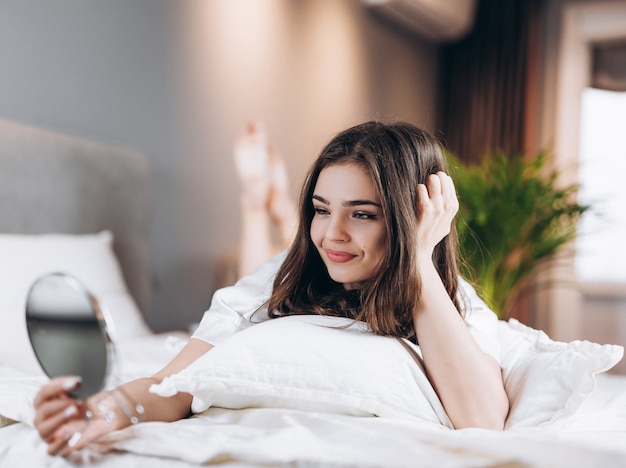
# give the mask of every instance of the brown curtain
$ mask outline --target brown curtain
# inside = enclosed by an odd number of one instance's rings
[[[546,0],[480,0],[477,9],[474,30],[461,41],[442,47],[440,54],[441,83],[439,101],[439,135],[448,149],[462,159],[475,162],[485,151],[494,150],[522,153],[529,149],[535,149],[535,135],[533,129],[535,118],[538,88],[542,21]]]

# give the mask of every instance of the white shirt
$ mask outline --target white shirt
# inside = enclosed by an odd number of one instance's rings
[[[283,251],[262,265],[254,272],[240,279],[235,285],[221,289],[215,292],[209,309],[205,312],[199,325],[192,337],[216,345],[234,334],[255,324],[269,319],[267,309],[262,309],[255,313],[264,302],[270,297],[274,278],[287,253]],[[473,287],[464,280],[460,278],[460,286],[465,296],[465,301],[469,308],[465,315],[465,320],[471,334],[483,351],[495,358],[499,364],[501,360],[500,346],[496,336],[498,320],[496,316],[477,295]]]

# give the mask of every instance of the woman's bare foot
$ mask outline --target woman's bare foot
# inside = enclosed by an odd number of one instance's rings
[[[269,172],[271,184],[269,196],[269,210],[271,218],[277,229],[281,238],[281,242],[280,249],[285,248],[291,243],[295,234],[296,224],[296,214],[295,207],[292,202],[289,195],[289,186],[287,170],[284,161],[274,149],[270,147],[268,161]]]
[[[266,208],[269,202],[270,186],[271,182],[268,162],[269,154],[266,129],[260,122],[250,122],[237,138],[234,145],[234,156],[236,168],[242,185],[242,202],[251,208]]]

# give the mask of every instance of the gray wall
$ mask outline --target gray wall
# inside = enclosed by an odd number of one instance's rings
[[[287,161],[294,196],[309,163],[329,137],[347,126],[371,118],[408,120],[432,130],[436,119],[437,48],[372,17],[357,0],[112,0],[102,1],[90,0],[0,0],[0,116],[98,141],[138,150],[149,156],[154,180],[154,204],[151,246],[155,286],[152,309],[147,319],[156,331],[182,327],[200,319],[217,284],[219,260],[236,246],[239,225],[238,208],[238,182],[232,161],[232,140],[249,118],[266,121],[272,141]]]

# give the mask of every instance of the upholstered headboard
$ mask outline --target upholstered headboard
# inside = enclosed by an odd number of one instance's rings
[[[108,230],[114,234],[114,251],[120,263],[129,290],[144,315],[148,312],[150,304],[151,280],[148,240],[151,222],[151,177],[148,162],[144,155],[136,152],[112,147],[6,120],[0,119],[0,233],[19,234],[43,234],[48,233],[85,234]]]

